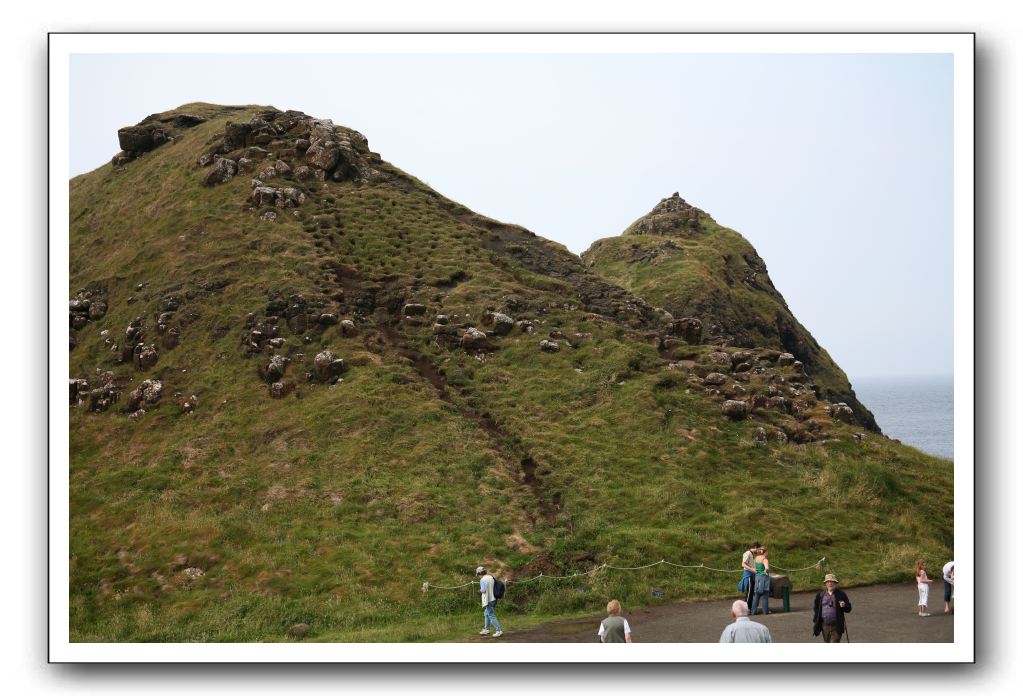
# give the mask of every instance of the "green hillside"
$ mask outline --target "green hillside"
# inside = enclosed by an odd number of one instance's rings
[[[916,557],[944,560],[952,548],[952,465],[873,433],[852,398],[848,410],[826,400],[849,385],[823,349],[795,364],[770,330],[693,343],[679,336],[678,317],[709,314],[674,302],[656,275],[642,276],[609,251],[630,236],[604,241],[595,267],[566,250],[521,228],[479,216],[383,161],[357,131],[272,107],[188,104],[120,131],[122,151],[111,163],[70,181],[70,639],[77,641],[284,641],[293,624],[309,624],[305,640],[430,640],[462,637],[479,623],[478,599],[470,590],[422,592],[423,582],[454,585],[469,581],[481,562],[508,579],[571,574],[605,563],[632,566],[661,560],[734,568],[745,542],[757,537],[772,546],[774,563],[796,569],[827,556],[846,584],[905,579]],[[578,580],[512,584],[501,615],[509,626],[603,607],[611,594],[632,606],[650,600],[653,585],[669,600],[734,594],[733,576],[660,568],[636,572],[602,571]],[[705,267],[659,264],[690,288],[690,273],[715,274],[713,244],[745,245],[738,235],[717,235],[708,216],[700,216],[702,239],[677,241]],[[728,318],[784,300],[739,295],[716,294]],[[817,586],[820,573],[793,574],[796,587]],[[645,248],[666,239],[634,238]]]

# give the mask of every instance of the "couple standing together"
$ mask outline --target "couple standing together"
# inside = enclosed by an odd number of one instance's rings
[[[770,613],[768,609],[768,600],[770,589],[769,563],[766,548],[757,541],[754,541],[743,555],[742,560],[743,576],[740,582],[740,589],[745,591],[745,599],[750,615],[756,615],[758,611],[758,606],[762,603],[764,615]]]

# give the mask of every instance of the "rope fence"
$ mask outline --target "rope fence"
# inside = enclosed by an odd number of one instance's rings
[[[505,581],[505,585],[524,584],[543,579],[554,580],[562,580],[587,576],[602,570],[637,571],[663,565],[686,569],[701,569],[719,573],[742,573],[743,569],[718,569],[704,564],[692,565],[678,564],[663,559],[645,565],[630,567],[616,566],[605,563],[583,572],[561,576],[540,574],[530,578]],[[478,581],[471,581],[464,583],[450,586],[438,585],[428,582],[422,583],[422,589],[424,593],[431,589],[442,590],[453,590],[476,585]],[[814,569],[820,569],[826,564],[830,565],[827,557],[822,557],[812,565],[803,568],[793,569],[784,568],[779,566],[772,566],[772,569],[782,570],[788,573],[808,571]]]

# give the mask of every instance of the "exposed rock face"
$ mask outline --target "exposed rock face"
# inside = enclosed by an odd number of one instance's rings
[[[685,317],[671,322],[670,329],[672,335],[678,336],[682,337],[685,342],[691,345],[697,345],[702,343],[703,333],[702,321],[694,317]]]

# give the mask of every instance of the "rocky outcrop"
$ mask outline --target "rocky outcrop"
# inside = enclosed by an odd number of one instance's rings
[[[106,299],[106,289],[102,286],[94,284],[86,288],[79,289],[73,298],[69,302],[69,326],[71,330],[71,350],[77,345],[76,332],[85,328],[89,322],[96,322],[103,318],[106,314],[108,307]]]
[[[129,412],[134,412],[139,410],[148,411],[158,405],[162,395],[163,386],[161,380],[147,379],[140,383],[138,387],[129,393],[125,406],[125,410]]]
[[[676,192],[669,197],[661,200],[648,215],[636,222],[627,230],[626,234],[677,235],[689,236],[700,229],[700,215],[704,212],[688,203]]]
[[[118,140],[121,151],[113,157],[112,162],[115,166],[123,166],[144,154],[151,151],[164,144],[177,142],[188,129],[206,121],[203,117],[192,114],[176,112],[150,115],[137,125],[124,127],[118,130]]]

